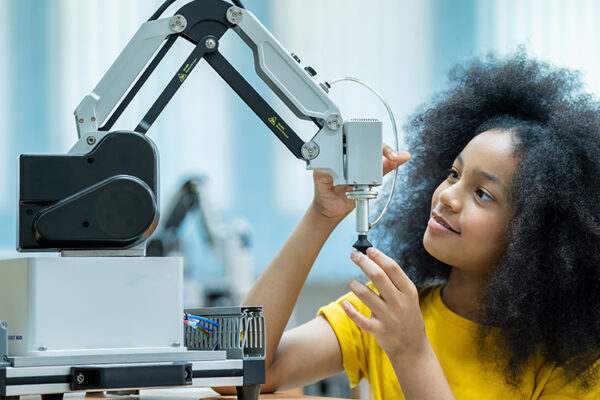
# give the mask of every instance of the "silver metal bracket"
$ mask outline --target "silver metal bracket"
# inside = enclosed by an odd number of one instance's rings
[[[8,357],[8,330],[6,321],[0,321],[0,366],[10,365]]]
[[[188,24],[183,16],[176,16],[145,22],[138,30],[91,93],[85,97],[74,112],[77,126],[78,137],[84,136],[89,132],[97,131],[137,77],[167,37],[175,32],[183,31]]]
[[[88,250],[61,250],[61,257],[141,257],[145,256],[146,252],[146,243],[145,241],[132,248],[124,249],[110,249],[94,250],[96,249]]]
[[[347,199],[354,199],[356,204],[356,232],[360,234],[367,234],[367,233],[371,227],[369,220],[369,200],[376,199],[378,193],[369,189],[372,189],[367,185],[355,185],[354,190],[346,193]]]

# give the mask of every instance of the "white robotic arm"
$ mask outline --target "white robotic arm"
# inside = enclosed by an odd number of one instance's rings
[[[339,109],[329,96],[327,88],[314,82],[315,71],[311,66],[302,67],[299,59],[287,51],[250,11],[222,0],[195,0],[182,6],[173,17],[159,18],[160,14],[175,0],[168,0],[150,20],[143,24],[90,95],[86,96],[75,111],[79,139],[67,156],[21,156],[21,204],[19,224],[19,249],[26,251],[41,249],[89,249],[138,247],[155,229],[158,216],[156,201],[157,181],[135,175],[128,164],[106,167],[111,151],[102,151],[106,144],[112,142],[114,147],[124,147],[120,142],[128,135],[142,147],[152,147],[145,135],[164,108],[201,59],[206,60],[296,157],[305,161],[308,169],[324,169],[332,176],[334,184],[353,187],[348,197],[356,200],[356,229],[360,237],[355,247],[364,252],[370,245],[365,237],[370,227],[368,219],[369,200],[378,196],[371,188],[382,184],[381,150],[382,146],[381,121],[367,118],[344,120]],[[283,119],[234,68],[219,51],[219,40],[230,30],[235,31],[253,51],[257,73],[294,113],[297,117],[315,122],[319,130],[310,141],[304,142]],[[194,43],[195,48],[133,131],[109,131],[167,52],[179,37]],[[146,200],[148,210],[153,209],[132,223],[133,228],[112,224],[109,230],[101,227],[107,224],[102,218],[120,221],[119,209],[126,209],[119,204],[109,205],[105,204],[117,189],[121,191],[126,187],[136,188],[137,195],[117,202],[136,202],[136,196]],[[64,189],[43,197],[31,183],[45,178],[44,173],[62,173],[86,162],[98,165],[97,169],[75,183],[61,183]],[[69,229],[69,235],[55,231],[53,221],[67,218],[79,226]],[[91,223],[83,210],[96,208],[103,202],[104,214]],[[127,181],[122,178],[130,175],[135,179]]]

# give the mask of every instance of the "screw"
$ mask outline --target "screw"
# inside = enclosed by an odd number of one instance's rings
[[[76,380],[78,384],[82,384],[85,380],[85,376],[81,373],[80,373],[76,376]]]
[[[172,347],[180,347],[181,345],[181,343],[179,342],[174,342],[173,344],[172,342]]]
[[[327,119],[327,125],[329,129],[334,130],[339,129],[341,125],[340,126],[339,117],[340,116],[335,114],[330,116]]]
[[[85,122],[84,121],[84,119],[80,118],[78,122],[81,123]]]
[[[187,24],[187,22],[184,17],[180,15],[176,15],[171,18],[170,22],[170,26],[173,31],[177,32],[181,32],[186,28]]]
[[[89,145],[92,145],[96,143],[96,138],[93,136],[88,136],[86,140]]]
[[[233,6],[234,7],[230,7],[227,11],[226,17],[229,22],[234,25],[238,24],[241,20],[243,16],[241,9],[237,7]]]
[[[5,355],[2,356],[2,361],[4,362],[8,362],[8,357]]]
[[[302,156],[307,160],[311,160],[317,157],[320,151],[320,150],[317,144],[313,142],[307,142],[302,146],[301,151]]]
[[[94,118],[93,116],[91,119],[92,122],[95,122],[96,120],[95,116]]]
[[[210,38],[206,40],[205,43],[206,48],[210,49],[214,49],[216,47],[217,43],[215,39],[211,38]]]
[[[47,349],[47,347],[45,346],[41,346],[37,349],[40,351],[46,351]]]
[[[7,328],[7,322],[5,321],[0,321],[0,327],[5,328]]]

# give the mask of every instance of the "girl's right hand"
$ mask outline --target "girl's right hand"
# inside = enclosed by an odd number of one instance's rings
[[[347,198],[345,193],[352,190],[352,187],[344,186],[333,186],[333,178],[326,172],[322,170],[315,170],[313,174],[314,186],[314,195],[313,206],[319,214],[327,218],[340,221],[355,208],[355,201]],[[410,158],[410,153],[403,151],[397,153],[389,146],[384,144],[383,149],[383,175],[385,175],[399,166],[407,162]]]

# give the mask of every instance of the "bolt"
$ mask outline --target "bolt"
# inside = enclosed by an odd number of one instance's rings
[[[330,116],[327,119],[327,125],[329,129],[334,130],[338,129],[341,127],[339,117],[340,116],[335,114]]]
[[[235,25],[239,23],[241,20],[243,16],[241,9],[237,7],[233,6],[228,9],[226,15],[227,19],[230,23]]]
[[[5,355],[2,356],[2,361],[4,362],[8,362],[8,357]]]
[[[301,151],[302,156],[307,160],[311,160],[317,157],[320,151],[320,150],[317,144],[313,142],[307,142],[302,146]]]
[[[84,121],[84,119],[80,118],[78,122],[81,123],[85,122]]]
[[[205,44],[206,48],[210,49],[214,49],[216,47],[217,43],[217,41],[216,40],[212,38],[208,38],[205,42]]]
[[[88,136],[86,140],[89,145],[92,145],[96,143],[96,138],[93,136]]]
[[[76,376],[76,380],[78,384],[82,384],[85,380],[85,376],[81,373],[80,373]]]
[[[95,117],[91,117],[91,121],[94,122],[96,121],[96,118]]]

